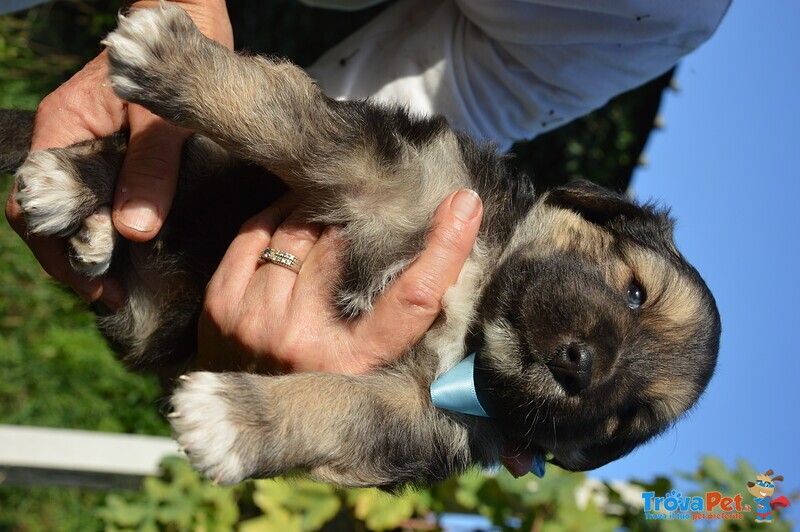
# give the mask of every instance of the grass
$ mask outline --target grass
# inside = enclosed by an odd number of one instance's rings
[[[6,226],[0,234],[0,423],[66,427],[117,432],[166,433],[166,427],[153,405],[159,394],[155,379],[127,372],[116,360],[95,327],[93,318],[83,302],[73,294],[45,277],[38,264],[22,240]],[[11,185],[11,178],[5,175],[0,181],[0,195],[7,198]]]
[[[81,299],[46,277],[26,245],[4,222],[0,222],[0,424],[10,424],[61,427],[116,432],[168,434],[169,428],[158,412],[159,385],[154,378],[129,373],[118,363],[95,327],[93,317]],[[37,53],[28,43],[42,13],[32,11],[24,17],[0,17],[0,107],[31,109],[79,64],[80,59],[70,55]],[[0,531],[35,530],[99,530],[103,527],[92,511],[106,498],[106,493],[70,488],[3,486],[0,482]],[[12,186],[12,176],[0,175],[0,198],[6,199]]]

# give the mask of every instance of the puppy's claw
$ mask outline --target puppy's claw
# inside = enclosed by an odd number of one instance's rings
[[[175,411],[173,412],[168,413],[166,417],[170,419],[175,419],[180,418],[182,417],[180,412]]]
[[[191,380],[192,380],[190,376],[186,374],[181,374],[183,375],[178,376],[178,379],[184,382],[191,382]]]

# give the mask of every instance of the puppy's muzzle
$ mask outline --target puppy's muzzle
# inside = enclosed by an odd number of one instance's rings
[[[588,387],[591,382],[591,375],[594,352],[590,347],[584,344],[574,342],[569,344],[561,346],[556,353],[546,364],[555,378],[568,394],[575,394]]]

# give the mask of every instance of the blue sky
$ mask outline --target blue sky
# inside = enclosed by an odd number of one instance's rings
[[[667,96],[661,111],[667,127],[652,136],[645,152],[649,163],[635,173],[633,187],[638,198],[655,198],[670,206],[678,221],[676,237],[680,249],[702,274],[718,301],[724,330],[717,372],[700,406],[664,437],[593,474],[606,478],[649,478],[657,474],[697,468],[701,454],[719,455],[730,465],[739,457],[749,460],[760,472],[771,468],[786,478],[785,488],[800,490],[800,417],[798,413],[800,382],[800,291],[799,273],[800,183],[800,4],[796,0],[742,1],[735,2],[714,37],[682,62],[677,77],[680,90]],[[787,510],[797,519],[798,509]]]

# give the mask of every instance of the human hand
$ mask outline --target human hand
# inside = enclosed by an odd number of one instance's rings
[[[345,374],[367,373],[374,366],[399,358],[427,331],[442,310],[441,302],[446,290],[454,284],[475,242],[482,216],[482,204],[474,192],[461,190],[447,197],[437,209],[426,249],[375,302],[372,313],[352,322],[337,319],[332,303],[331,286],[339,272],[339,251],[342,245],[337,230],[303,223],[291,211],[294,205],[288,196],[249,220],[232,243],[208,286],[199,325],[199,352],[194,369],[276,371],[321,371]],[[258,257],[267,246],[289,252],[303,261],[299,274],[270,262],[259,266]]]
[[[31,151],[66,146],[85,140],[105,137],[123,128],[130,129],[130,140],[125,160],[118,179],[113,208],[113,221],[118,231],[129,240],[146,241],[156,236],[169,211],[175,191],[183,142],[190,132],[170,125],[140,106],[130,105],[117,97],[107,82],[107,59],[104,51],[40,103],[36,116]],[[12,190],[6,205],[6,216],[11,226],[26,242],[46,272],[61,282],[70,286],[87,301],[101,300],[113,309],[122,306],[125,296],[121,283],[109,276],[91,279],[82,276],[70,268],[65,240],[56,237],[44,238],[27,235],[21,210],[15,199],[16,190]],[[233,49],[233,36],[224,0],[181,0],[173,2],[185,9],[204,34]],[[146,0],[133,3],[131,9],[156,7],[159,0]]]

